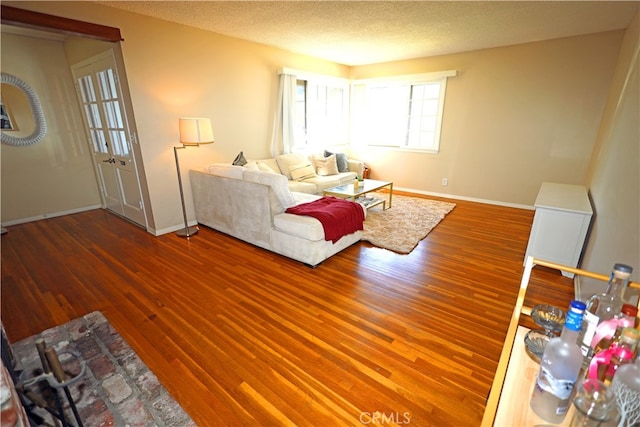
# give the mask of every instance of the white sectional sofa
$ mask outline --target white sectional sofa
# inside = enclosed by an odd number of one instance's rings
[[[274,158],[255,160],[244,160],[238,164],[250,170],[258,170],[268,172],[273,172],[284,175],[288,181],[290,191],[321,195],[324,190],[337,186],[353,182],[356,177],[363,177],[364,163],[359,160],[350,159],[343,153],[330,153],[326,152],[322,154],[313,155],[293,154],[284,154]],[[215,173],[215,169],[222,165],[216,164],[211,166],[210,172]],[[242,152],[238,155],[242,158]]]
[[[361,239],[361,232],[357,231],[342,237],[335,243],[324,239],[324,230],[321,223],[315,218],[285,213],[285,208],[316,199],[321,196],[300,192],[292,192],[289,188],[289,180],[281,174],[238,166],[227,166],[208,167],[206,172],[190,170],[190,178],[195,207],[197,221],[201,224],[260,247],[313,266],[318,264]]]

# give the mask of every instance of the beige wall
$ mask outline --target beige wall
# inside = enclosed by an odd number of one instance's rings
[[[637,13],[625,35],[618,61],[614,80],[603,119],[600,127],[596,146],[589,170],[587,182],[595,213],[588,243],[583,257],[582,268],[607,275],[615,262],[625,263],[635,268],[631,280],[640,281],[640,130],[640,73],[639,69],[640,33],[640,14]],[[586,279],[582,283],[582,294],[587,296],[604,290],[604,283]]]
[[[623,32],[618,31],[449,55],[352,68],[352,75],[355,79],[387,75],[419,73],[446,70],[457,70],[459,75],[448,79],[439,154],[426,154],[378,149],[356,152],[371,165],[373,177],[393,179],[396,186],[456,196],[532,206],[541,183],[545,181],[573,184],[584,184],[586,172],[613,74]],[[447,177],[449,186],[441,186],[441,179]]]
[[[126,19],[117,20],[125,38],[122,45],[152,204],[159,234],[181,223],[181,213],[174,157],[172,147],[178,144],[177,118],[187,116],[210,117],[216,144],[182,150],[179,153],[181,170],[198,169],[212,162],[231,162],[240,150],[252,158],[268,157],[277,82],[277,69],[282,66],[318,70],[336,75],[347,75],[347,68],[280,50],[154,19],[141,19],[129,14]],[[194,218],[188,174],[183,174],[185,197],[189,217]]]
[[[73,88],[71,74],[65,58],[63,42],[2,33],[1,39],[2,71],[20,78],[32,87],[39,97],[49,130],[40,142],[32,145],[19,147],[2,144],[0,148],[2,184],[1,191],[1,219],[3,225],[67,213],[100,206],[100,197],[93,170],[89,151],[83,137],[82,120]],[[30,135],[33,130],[34,122],[19,110],[15,116],[21,131],[16,136]],[[5,100],[11,109],[13,102],[11,97]],[[3,88],[3,96],[12,94]]]

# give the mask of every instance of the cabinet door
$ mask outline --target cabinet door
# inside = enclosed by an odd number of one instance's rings
[[[529,244],[527,251],[527,256],[531,256],[541,259],[569,266],[576,267],[582,250],[589,222],[589,216],[576,213],[538,208],[535,213]]]

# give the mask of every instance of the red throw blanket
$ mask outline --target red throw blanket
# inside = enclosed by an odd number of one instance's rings
[[[365,218],[363,208],[357,203],[351,201],[330,196],[327,196],[320,199],[288,208],[285,213],[307,216],[310,216],[319,220],[323,227],[325,235],[325,240],[335,243],[343,236],[363,229],[363,222]]]

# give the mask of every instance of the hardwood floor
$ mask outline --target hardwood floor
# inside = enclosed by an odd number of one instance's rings
[[[314,269],[203,227],[190,241],[171,234],[155,237],[106,211],[98,210],[9,227],[1,242],[1,317],[12,342],[96,310],[101,310],[199,425],[317,425],[409,424],[419,426],[479,426],[517,293],[533,211],[458,201],[457,206],[410,255],[400,255],[359,242]],[[533,274],[527,304],[545,302],[565,307],[573,296],[572,281],[538,267]]]

